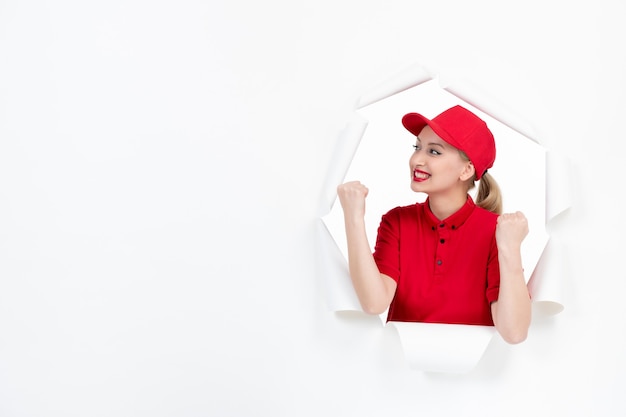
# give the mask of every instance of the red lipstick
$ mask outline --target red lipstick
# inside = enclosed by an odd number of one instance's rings
[[[417,182],[421,182],[426,180],[430,178],[431,176],[429,173],[416,169],[413,172],[413,180]]]

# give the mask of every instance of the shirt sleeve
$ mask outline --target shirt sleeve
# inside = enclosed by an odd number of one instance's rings
[[[380,273],[387,275],[397,282],[400,276],[400,270],[399,217],[399,209],[396,208],[383,215],[378,230],[377,237],[373,256]]]
[[[490,250],[488,267],[487,274],[487,285],[486,296],[489,303],[491,303],[498,300],[499,294],[500,277],[499,264],[497,245],[494,234]]]

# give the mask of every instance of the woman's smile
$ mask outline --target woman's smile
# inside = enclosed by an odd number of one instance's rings
[[[429,179],[431,175],[428,173],[424,171],[418,170],[420,169],[415,169],[413,172],[413,180],[419,182],[425,181],[425,180]]]

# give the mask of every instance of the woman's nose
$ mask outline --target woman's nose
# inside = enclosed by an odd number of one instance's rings
[[[417,166],[422,166],[424,165],[423,158],[420,153],[415,153],[410,159],[410,164],[412,167]]]

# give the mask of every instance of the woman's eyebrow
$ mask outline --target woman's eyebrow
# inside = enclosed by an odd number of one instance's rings
[[[428,145],[433,146],[438,146],[442,148],[443,149],[445,149],[445,145],[439,142],[429,142]],[[422,141],[419,136],[416,136],[416,139],[421,145]]]
[[[427,145],[434,146],[438,146],[442,148],[446,148],[445,147],[443,144],[436,142],[431,142]]]

